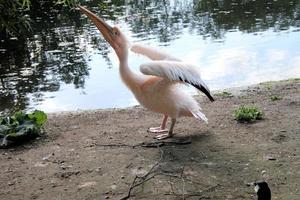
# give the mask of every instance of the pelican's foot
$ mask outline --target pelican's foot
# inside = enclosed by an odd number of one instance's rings
[[[152,127],[150,128],[146,131],[153,133],[160,133],[167,132],[170,130],[166,129],[162,129],[161,127]]]
[[[159,140],[161,140],[169,138],[173,136],[173,135],[169,133],[164,133],[166,134],[161,134],[156,136],[155,138]]]

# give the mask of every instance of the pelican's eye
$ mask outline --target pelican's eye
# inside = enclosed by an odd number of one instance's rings
[[[113,36],[118,36],[119,34],[120,33],[116,30],[113,30],[112,34],[113,32]]]

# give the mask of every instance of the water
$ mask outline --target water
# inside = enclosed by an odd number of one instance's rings
[[[283,0],[272,1],[266,0],[257,1],[249,0],[222,1],[204,0],[186,1],[182,0],[138,1],[112,1],[105,3],[90,1],[85,4],[112,25],[118,24],[122,31],[133,41],[156,47],[189,62],[197,64],[200,68],[204,80],[212,90],[247,85],[264,81],[277,80],[300,77],[300,2],[293,0],[289,1]],[[121,107],[126,107],[138,104],[130,92],[121,81],[119,77],[117,57],[110,46],[105,42],[91,22],[84,16],[77,11],[59,10],[46,4],[37,9],[32,15],[33,21],[33,34],[24,40],[16,41],[14,37],[7,41],[2,39],[0,49],[1,60],[0,71],[0,113],[11,112],[21,109],[29,110],[40,109],[48,112]],[[129,62],[132,69],[138,71],[139,65],[148,60],[141,56],[130,54]]]

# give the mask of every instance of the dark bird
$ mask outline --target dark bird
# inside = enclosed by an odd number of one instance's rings
[[[254,186],[254,189],[257,195],[257,199],[260,200],[271,200],[271,191],[267,183],[268,182],[262,181],[257,181],[255,182],[246,184],[249,186]]]

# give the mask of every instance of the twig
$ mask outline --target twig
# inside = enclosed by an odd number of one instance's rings
[[[147,147],[151,147],[149,148],[153,147],[156,148],[166,145],[171,145],[173,144],[178,145],[182,145],[191,144],[191,139],[187,139],[189,140],[184,140],[180,141],[180,140],[162,141],[158,141],[144,142],[137,145],[135,146]]]
[[[153,173],[155,168],[160,164],[163,158],[164,152],[161,148],[159,148],[160,152],[160,158],[158,162],[152,166],[150,170],[144,175],[142,176],[138,176],[136,175],[128,191],[126,196],[120,199],[121,200],[125,200],[130,198],[131,197],[131,193],[133,189],[143,184],[151,179],[155,177],[155,175],[149,176],[149,175]],[[139,178],[142,181],[137,182]]]
[[[136,148],[134,147],[158,148],[165,145],[173,145],[171,144],[178,145],[184,145],[191,144],[191,139],[187,139],[189,140],[185,140],[179,141],[181,140],[162,141],[156,141],[144,142],[132,145],[130,144],[117,143],[115,144],[94,144],[94,146],[103,147],[121,147],[119,148],[125,147]]]
[[[170,196],[170,195],[177,196],[182,196],[184,200],[185,199],[192,197],[200,197],[200,199],[205,196],[204,195],[203,193],[206,192],[208,192],[219,186],[219,184],[218,184],[216,185],[211,186],[200,192],[190,193],[191,194],[185,193],[179,194],[174,192],[170,193],[166,193],[163,195]]]
[[[137,146],[135,145],[125,144],[119,143],[117,144],[95,144],[95,146],[102,147],[129,147],[133,148]]]

